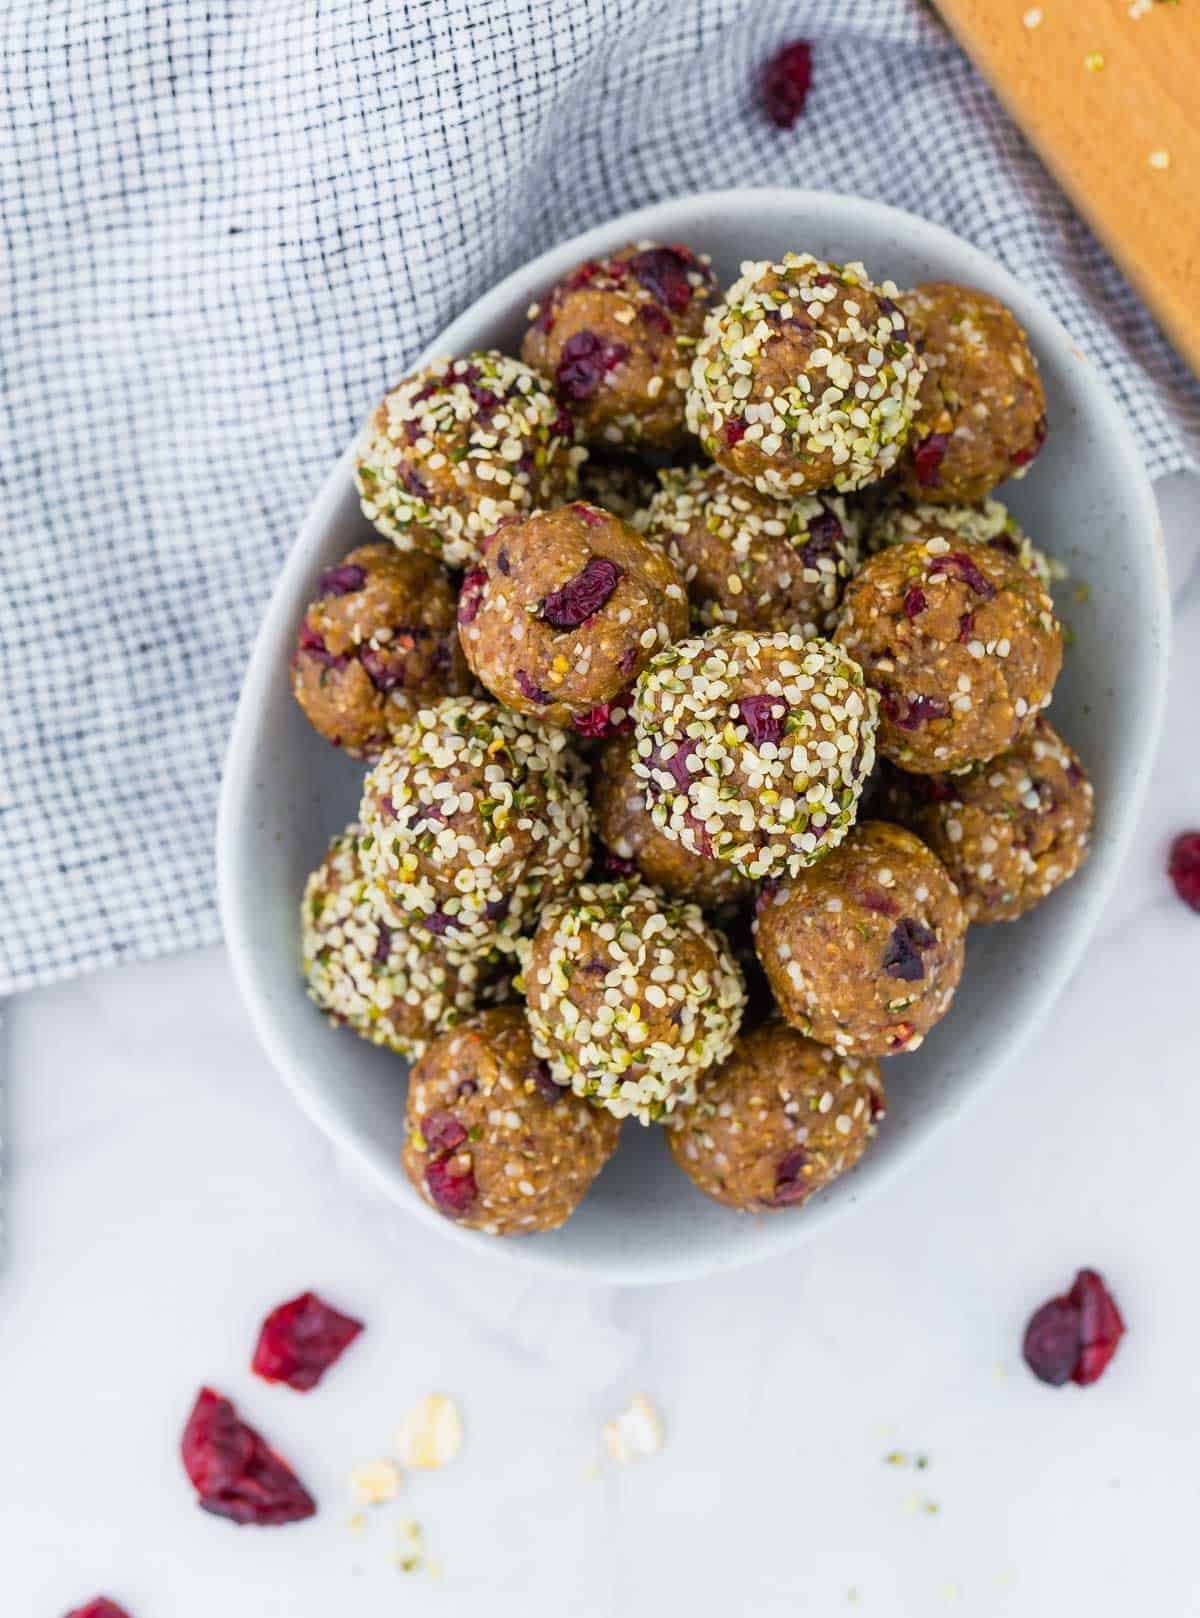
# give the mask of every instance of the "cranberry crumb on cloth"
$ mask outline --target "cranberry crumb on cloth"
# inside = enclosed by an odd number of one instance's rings
[[[181,1459],[203,1510],[243,1525],[277,1526],[311,1517],[316,1513],[316,1503],[288,1465],[266,1443],[259,1433],[239,1418],[231,1401],[209,1388],[200,1389],[181,1438]]]
[[[884,1093],[877,1061],[840,1053],[809,1039],[776,1018],[739,1037],[729,1057],[700,1078],[695,1101],[678,1107],[669,1121],[667,1140],[675,1162],[702,1192],[724,1205],[744,1211],[761,1211],[798,1206],[852,1166],[864,1152],[884,1110]]]
[[[567,273],[530,312],[531,323],[522,345],[522,359],[554,381],[560,397],[574,414],[588,444],[675,449],[685,441],[684,400],[691,355],[714,295],[714,282],[707,258],[683,246],[645,242],[623,248],[607,259],[586,261]]]
[[[696,623],[703,629],[723,624],[754,630],[797,630],[812,636],[830,628],[846,580],[858,564],[858,548],[846,530],[844,502],[835,497],[800,496],[784,499],[766,495],[719,467],[712,465],[662,472],[660,489],[649,505],[643,528],[647,539],[662,545],[682,573]]]
[[[911,773],[943,773],[1007,750],[1032,729],[1038,713],[1049,704],[1062,661],[1063,635],[1048,592],[1021,562],[987,545],[957,545],[942,536],[890,546],[868,560],[847,586],[835,642],[857,661],[880,698],[879,751]]]
[[[491,350],[455,359],[439,359],[393,388],[371,415],[359,441],[355,476],[365,517],[402,549],[425,550],[458,568],[477,561],[479,543],[504,517],[572,498],[584,449],[577,447],[574,421],[553,395],[546,380],[520,361]]]
[[[646,1124],[692,1096],[698,1075],[727,1055],[739,1026],[746,999],[741,976],[724,937],[707,924],[697,906],[668,899],[647,886],[620,883],[583,884],[545,909],[525,961],[523,979],[535,1049],[548,1060],[553,1076],[583,1096],[597,1099],[617,1117],[633,1115]]]
[[[939,856],[958,888],[969,920],[975,924],[1017,920],[1075,874],[1087,857],[1093,814],[1093,788],[1076,755],[1042,716],[1031,732],[1008,751],[956,774],[915,776],[889,771],[879,804],[880,812],[912,830]]]
[[[658,655],[636,686],[634,705],[636,748],[634,770],[645,783],[654,824],[695,854],[726,861],[752,881],[798,869],[833,849],[853,822],[859,797],[873,766],[877,703],[857,664],[829,642],[782,631],[769,634],[721,629],[678,643]]]
[[[374,901],[388,925],[423,927],[439,937],[461,959],[510,942],[531,925],[541,903],[567,888],[586,869],[590,851],[590,818],[582,766],[562,732],[535,727],[518,714],[481,699],[456,698],[419,710],[366,778],[360,813],[359,857]]]
[[[483,1012],[433,1042],[410,1074],[403,1165],[410,1182],[431,1208],[463,1225],[495,1235],[515,1235],[558,1228],[570,1217],[617,1146],[619,1119],[554,1082],[545,1062],[535,1053],[523,1009],[513,1006]]]
[[[310,1290],[279,1305],[264,1318],[251,1363],[252,1370],[266,1381],[286,1384],[298,1391],[310,1391],[364,1329],[362,1322],[339,1312]]]
[[[881,821],[864,821],[823,861],[786,882],[765,886],[759,897],[755,927],[756,949],[785,1020],[805,1034],[840,1051],[879,1056],[917,1049],[926,1033],[948,1010],[963,968],[966,915],[953,882],[936,856],[913,833]]]
[[[390,739],[397,724],[421,701],[467,692],[472,682],[456,632],[456,594],[448,574],[433,558],[420,552],[403,552],[383,541],[358,547],[320,577],[317,597],[305,611],[291,665],[292,690],[307,718],[320,734],[355,758],[375,758]]]
[[[688,630],[688,607],[683,581],[667,556],[619,518],[581,501],[502,526],[488,543],[479,565],[465,578],[458,610],[459,634],[468,664],[487,689],[508,707],[550,726],[570,726],[588,735],[601,734],[626,720],[630,703],[620,701],[655,652]]]
[[[631,738],[616,736],[604,744],[595,761],[592,776],[592,800],[597,834],[605,848],[622,860],[629,861],[646,882],[674,898],[692,901],[705,909],[720,909],[750,900],[754,885],[726,862],[702,856],[665,834],[655,823],[646,802],[646,787],[635,771]]]
[[[751,262],[707,320],[692,366],[686,420],[714,461],[764,493],[784,496],[832,488],[848,492],[880,479],[895,466],[908,433],[925,367],[911,342],[894,284],[873,285],[861,263],[829,264],[806,254],[787,253],[779,263]]]
[[[1037,364],[1021,327],[1006,306],[987,293],[949,282],[926,283],[898,296],[913,338],[926,364],[909,449],[901,468],[903,487],[912,498],[929,502],[961,504],[983,499],[999,482],[1023,470],[1038,455],[1046,436],[1046,402]]]

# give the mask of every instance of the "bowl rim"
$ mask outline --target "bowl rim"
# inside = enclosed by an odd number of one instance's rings
[[[350,1132],[327,1092],[313,1085],[293,1057],[259,982],[254,955],[239,919],[244,899],[237,880],[237,829],[255,764],[255,717],[279,672],[275,630],[312,566],[312,559],[352,482],[357,434],[324,477],[303,518],[259,621],[230,730],[222,773],[216,827],[217,899],[233,976],[257,1036],[281,1080],[310,1119],[390,1201],[460,1244],[526,1270],[547,1271],[587,1285],[656,1285],[708,1276],[772,1259],[810,1239],[826,1222],[875,1197],[911,1166],[1025,1050],[1080,962],[1128,852],[1153,766],[1165,708],[1171,623],[1167,567],[1156,498],[1132,432],[1108,389],[1061,322],[1004,265],[949,229],[901,208],[869,198],[802,187],[744,186],[680,194],[627,211],[563,240],[521,264],[470,303],[405,368],[410,372],[473,341],[474,330],[504,310],[520,289],[550,284],[580,259],[639,236],[685,236],[693,226],[674,217],[723,208],[819,212],[836,228],[869,217],[879,226],[909,233],[928,256],[949,255],[1001,297],[1018,307],[1036,304],[1039,321],[1084,369],[1085,389],[1124,450],[1121,476],[1144,521],[1137,522],[1138,550],[1148,549],[1156,618],[1146,651],[1154,653],[1151,711],[1145,714],[1136,766],[1110,807],[1113,818],[1103,867],[1092,875],[1084,904],[1011,1039],[995,1053],[966,1092],[949,1096],[916,1136],[840,1200],[815,1199],[799,1221],[780,1217],[759,1233],[743,1257],[735,1248],[706,1259],[689,1249],[676,1253],[637,1252],[630,1263],[602,1260],[574,1261],[570,1250],[536,1240],[498,1240],[441,1218],[411,1190],[398,1161],[373,1156]]]

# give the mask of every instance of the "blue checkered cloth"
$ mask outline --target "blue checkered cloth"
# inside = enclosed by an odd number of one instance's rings
[[[1200,425],[1200,395],[1155,326],[931,12],[905,0],[216,0],[10,0],[0,11],[0,310],[1,727],[5,770],[0,792],[0,992],[218,938],[212,846],[218,772],[241,671],[272,582],[310,496],[372,402],[449,318],[523,258],[620,210],[686,191],[746,182],[816,185],[887,200],[942,222],[1002,260],[1055,309],[1109,380],[1156,476],[1188,465],[1187,439]],[[795,36],[812,41],[815,78],[805,117],[791,133],[773,128],[757,106],[754,83],[763,60]]]

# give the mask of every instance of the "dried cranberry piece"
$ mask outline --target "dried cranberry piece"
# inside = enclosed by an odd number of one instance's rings
[[[782,739],[789,711],[788,705],[781,698],[762,694],[740,698],[735,705],[740,718],[746,724],[751,741],[757,744],[769,743],[776,744]]]
[[[239,1419],[231,1402],[208,1387],[200,1390],[180,1440],[183,1464],[205,1510],[240,1524],[279,1525],[310,1517],[316,1513],[315,1502],[287,1464],[269,1448],[258,1432]]]
[[[372,958],[375,964],[381,966],[386,965],[391,951],[391,931],[385,923],[377,922],[378,933],[377,942]]]
[[[672,329],[670,319],[664,310],[653,304],[646,304],[639,307],[637,315],[640,322],[665,334],[670,334]]]
[[[66,1618],[131,1618],[127,1611],[105,1596],[97,1596],[82,1606],[67,1613]]]
[[[723,434],[726,444],[730,446],[735,445],[743,439],[748,429],[748,424],[743,420],[731,418],[724,423]]]
[[[471,569],[465,574],[460,589],[457,606],[457,620],[459,624],[468,625],[474,621],[480,607],[482,595],[488,581],[487,570],[479,566]]]
[[[1011,458],[1012,465],[1017,468],[1025,466],[1032,462],[1040,452],[1047,438],[1048,426],[1046,418],[1043,414],[1035,424],[1033,440],[1030,445],[1014,453]]]
[[[985,600],[990,600],[997,594],[996,587],[981,570],[971,557],[963,552],[952,552],[935,558],[929,569],[929,578],[945,575],[956,577]]]
[[[564,1087],[557,1084],[553,1078],[548,1065],[544,1060],[539,1060],[528,1069],[528,1075],[541,1098],[552,1105],[561,1101],[564,1095]]]
[[[634,861],[620,856],[607,848],[601,847],[598,855],[601,874],[607,879],[612,880],[635,878],[639,871]]]
[[[410,446],[415,444],[424,434],[425,430],[420,420],[416,419],[407,419],[404,424],[405,437]]]
[[[898,914],[899,905],[881,890],[863,885],[856,894],[857,901],[864,909],[892,918]]]
[[[880,687],[880,693],[882,706],[887,719],[901,729],[913,731],[929,720],[946,717],[949,711],[948,706],[939,699],[922,695],[909,699],[900,699],[892,688]]]
[[[608,558],[592,556],[583,569],[558,589],[548,594],[541,603],[540,616],[553,627],[560,631],[578,628],[603,607],[624,575],[624,571]]]
[[[325,572],[321,577],[319,583],[319,595],[323,598],[330,596],[337,597],[360,590],[366,585],[366,570],[356,564],[344,563]]]
[[[665,772],[671,776],[680,792],[687,793],[692,779],[692,774],[687,767],[687,761],[700,744],[699,738],[692,737],[679,744],[669,758],[664,759],[656,748],[649,761],[653,770]]]
[[[507,550],[502,546],[497,554],[496,562],[499,571],[506,576],[510,574],[511,570],[511,565]]]
[[[1200,913],[1200,832],[1194,831],[1178,835],[1172,844],[1169,857],[1168,872],[1178,897],[1194,910]]]
[[[302,622],[298,640],[298,650],[328,669],[341,669],[347,666],[349,659],[344,655],[335,655],[329,651],[322,636],[313,630],[306,620]]]
[[[613,729],[610,718],[611,704],[601,703],[581,714],[574,714],[571,719],[572,727],[580,734],[586,737],[596,738],[608,736]]]
[[[426,915],[422,919],[422,924],[426,930],[440,937],[455,929],[458,925],[455,919],[439,908]],[[431,810],[425,818],[441,818]]]
[[[467,1130],[451,1111],[437,1110],[423,1116],[420,1122],[421,1133],[432,1152],[443,1153],[453,1151],[467,1139]]]
[[[781,886],[778,878],[768,878],[762,882],[755,897],[754,906],[755,914],[759,915]]]
[[[571,510],[588,526],[597,527],[605,525],[609,518],[605,513],[585,502],[580,501],[572,503]]]
[[[406,491],[415,498],[427,502],[432,499],[432,492],[428,484],[415,469],[406,463],[400,462],[397,467],[397,474]]]
[[[619,662],[619,670],[623,676],[628,676],[632,674],[641,654],[641,647],[637,642],[623,650]]]
[[[1098,1380],[1114,1355],[1125,1330],[1123,1319],[1101,1276],[1095,1270],[1080,1269],[1068,1293],[1044,1303],[1030,1319],[1023,1338],[1023,1357],[1037,1378],[1054,1386],[1063,1386],[1069,1379],[1082,1387]]]
[[[967,643],[971,638],[974,631],[974,613],[966,612],[960,615],[957,639],[959,643]]]
[[[478,1197],[478,1188],[471,1166],[462,1167],[449,1158],[439,1157],[428,1161],[425,1170],[426,1184],[437,1207],[451,1217],[459,1217],[468,1211]]]
[[[604,267],[600,261],[591,260],[584,262],[578,266],[561,281],[561,288],[566,291],[575,290],[590,283]]]
[[[913,918],[904,917],[892,929],[889,945],[881,963],[881,970],[888,975],[906,982],[918,981],[924,978],[925,970],[920,951],[930,948],[936,941],[934,933]]]
[[[791,129],[804,110],[812,79],[811,48],[808,42],[799,40],[788,43],[768,61],[763,71],[760,86],[761,101],[767,115],[776,126],[782,129]]]
[[[360,662],[377,690],[385,694],[405,685],[405,664],[407,651],[412,649],[411,639],[408,646],[401,644],[401,632],[397,632],[397,637],[385,648],[365,647],[361,654]],[[424,630],[415,633],[413,637],[427,638],[431,632]]]
[[[808,1194],[808,1186],[803,1176],[803,1170],[807,1160],[807,1155],[803,1148],[797,1147],[785,1153],[776,1166],[773,1203],[780,1206],[802,1202]]]
[[[298,1391],[307,1391],[318,1383],[326,1370],[333,1365],[364,1328],[360,1321],[338,1312],[310,1290],[280,1305],[270,1312],[263,1322],[252,1360],[252,1370],[267,1381],[285,1383]]]
[[[927,606],[927,598],[924,591],[914,585],[907,590],[903,599],[903,609],[906,617],[910,622],[925,611]]]
[[[1084,773],[1080,765],[1073,758],[1068,764],[1065,771],[1066,776],[1069,782],[1074,785],[1080,785],[1084,779]],[[1200,865],[1200,842],[1198,842],[1197,853],[1198,865]]]
[[[548,429],[551,437],[573,438],[575,430],[573,418],[566,409],[561,409]]]
[[[556,372],[556,383],[559,390],[571,401],[582,401],[591,397],[609,372],[622,362],[628,354],[627,346],[608,342],[589,329],[574,333],[563,345]]]
[[[805,566],[815,568],[821,556],[836,556],[839,545],[843,537],[842,525],[834,513],[824,508],[820,513],[811,519],[807,526],[808,538],[800,553]]]
[[[641,286],[645,288],[659,304],[677,314],[687,309],[693,290],[688,278],[688,272],[694,261],[690,251],[676,247],[662,246],[643,250],[627,260],[629,268]]]
[[[931,433],[917,443],[912,456],[914,470],[919,485],[927,488],[938,487],[941,481],[940,467],[948,446],[950,435],[945,433]]]
[[[505,895],[498,899],[490,901],[484,906],[483,916],[488,920],[501,920],[507,915],[511,907],[511,895]]]
[[[526,670],[518,669],[514,675],[515,682],[522,693],[528,700],[540,705],[547,705],[552,699],[551,693],[536,683]]]

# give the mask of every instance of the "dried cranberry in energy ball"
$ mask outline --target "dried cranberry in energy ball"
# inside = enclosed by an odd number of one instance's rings
[[[509,977],[498,960],[451,961],[441,939],[420,925],[395,928],[383,920],[374,904],[357,855],[358,826],[333,840],[323,863],[308,879],[301,909],[304,969],[311,999],[334,1023],[347,1026],[372,1042],[409,1057],[420,1055],[431,1037],[473,1012],[480,1003],[505,998]]]
[[[459,956],[477,954],[510,941],[530,926],[539,906],[583,874],[589,857],[590,823],[582,767],[560,732],[534,727],[520,716],[488,701],[451,698],[418,711],[367,777],[360,812],[359,854],[374,900],[388,923],[431,931]]]
[[[727,863],[694,853],[656,827],[646,801],[646,786],[634,769],[632,741],[627,737],[614,737],[605,744],[593,766],[592,799],[597,833],[604,846],[620,859],[631,863],[646,882],[675,898],[689,900],[706,909],[718,909],[750,900],[754,885]]]
[[[507,706],[553,726],[571,726],[587,735],[604,734],[627,719],[629,688],[655,652],[687,630],[687,602],[683,583],[671,561],[627,524],[601,509],[578,502],[502,526],[487,544],[480,564],[465,577],[459,603],[459,635],[468,663],[485,686]]]
[[[899,299],[926,367],[908,452],[902,466],[902,485],[912,498],[929,502],[960,504],[982,499],[1000,482],[1023,469],[1038,455],[1046,436],[1045,397],[1037,366],[1025,334],[1010,311],[991,295],[952,283],[923,283]]]
[[[911,773],[944,773],[1003,752],[1031,729],[1039,711],[1048,705],[1062,662],[1062,635],[1049,594],[1027,567],[991,546],[954,545],[944,537],[895,544],[869,559],[847,586],[835,641],[857,660],[880,697],[879,751]]]
[[[684,577],[695,620],[703,629],[725,624],[753,630],[797,630],[811,636],[830,626],[846,580],[858,564],[858,550],[844,528],[844,503],[836,497],[801,496],[784,500],[765,494],[715,465],[661,473],[661,489],[650,504],[643,529],[648,539],[663,546]]]
[[[472,684],[455,628],[455,592],[443,567],[419,552],[401,553],[391,544],[380,542],[358,547],[320,577],[317,598],[306,610],[291,663],[292,690],[308,720],[322,736],[354,757],[376,757],[415,704],[444,695],[463,693]]]
[[[596,1098],[617,1117],[632,1115],[648,1124],[691,1096],[700,1073],[729,1054],[746,1003],[741,976],[722,935],[705,922],[697,906],[670,900],[646,886],[618,883],[583,884],[544,911],[522,974],[535,1050],[549,1062],[553,1076],[582,1096]]]
[[[728,1059],[701,1077],[694,1102],[676,1108],[666,1133],[671,1155],[700,1191],[726,1206],[750,1213],[798,1206],[854,1165],[865,1150],[884,1111],[884,1094],[878,1064],[874,1060],[838,1053],[774,1019],[738,1039]]]
[[[638,243],[601,260],[589,260],[577,266],[528,311],[532,322],[522,345],[523,359],[554,380],[558,393],[576,417],[588,444],[674,449],[685,441],[684,398],[692,352],[715,292],[708,259],[682,246]]]
[[[755,927],[757,951],[784,1018],[803,1033],[840,1051],[879,1056],[917,1049],[927,1031],[947,1012],[962,971],[967,920],[956,889],[938,858],[913,833],[881,821],[865,821],[856,826],[841,845],[817,865],[780,884],[765,887],[759,897]]]
[[[1029,569],[1047,589],[1055,579],[1065,576],[1065,569],[1033,544],[1004,504],[990,497],[973,505],[937,505],[912,501],[897,491],[881,502],[871,516],[866,534],[867,551],[874,553],[898,543],[942,537],[960,540],[969,545],[987,545],[1010,556]]]
[[[407,1135],[401,1158],[407,1177],[425,1201],[443,1216],[493,1235],[517,1235],[558,1228],[570,1217],[615,1149],[621,1126],[616,1118],[554,1083],[544,1061],[535,1054],[525,1016],[518,1006],[483,1012],[433,1042],[411,1073],[407,1105]]]
[[[572,498],[584,450],[576,445],[575,424],[542,377],[519,360],[488,350],[457,359],[439,359],[389,392],[367,421],[358,446],[355,477],[365,517],[402,549],[422,549],[459,568],[476,561],[480,542],[504,517]]]
[[[854,490],[881,478],[895,466],[909,430],[924,367],[911,342],[893,283],[872,284],[861,264],[827,264],[808,254],[788,253],[781,262],[744,263],[741,276],[707,320],[692,366],[686,420],[714,461],[767,494],[792,495],[825,489]]]
[[[876,702],[857,664],[828,642],[793,633],[760,634],[722,628],[672,646],[655,658],[637,685],[634,704],[637,776],[645,783],[654,824],[692,853],[727,862],[752,881],[796,870],[827,853],[845,835],[874,762]]]
[[[1010,751],[955,775],[914,776],[889,771],[880,810],[917,833],[942,860],[959,889],[968,918],[977,924],[1017,919],[1075,874],[1087,856],[1093,813],[1093,788],[1075,754],[1043,717]]]

